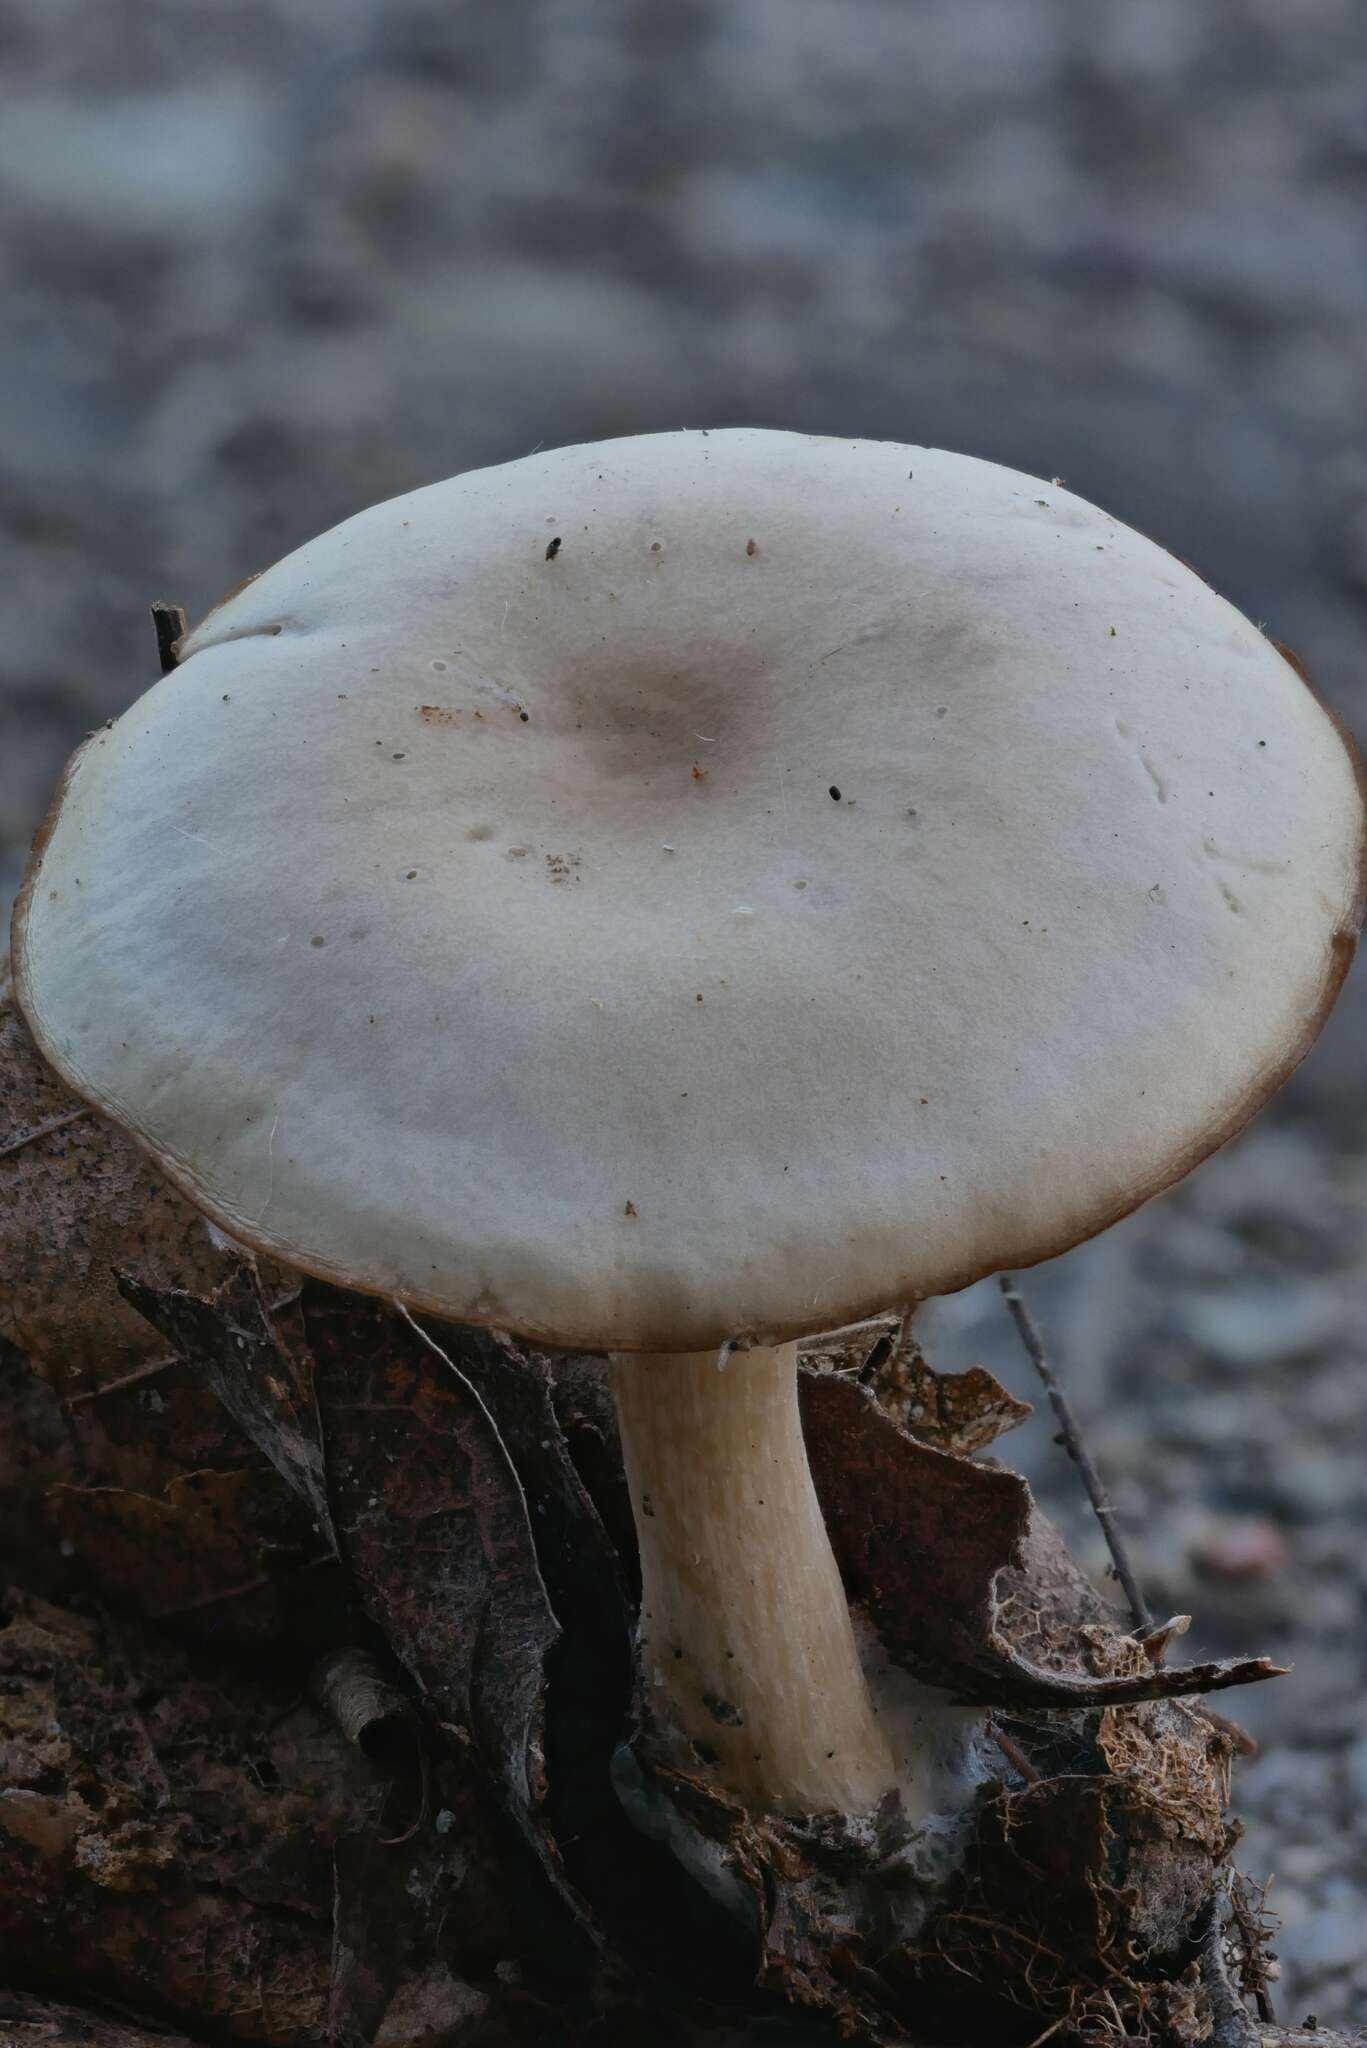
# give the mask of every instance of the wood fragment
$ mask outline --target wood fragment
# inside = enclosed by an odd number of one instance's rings
[[[1003,1754],[1026,1783],[1031,1784],[1040,1782],[1040,1774],[1029,1761],[1016,1743],[996,1722],[991,1725],[992,1737]]]
[[[155,600],[150,607],[156,639],[161,676],[169,675],[179,664],[179,643],[186,630],[186,614],[184,608]]]

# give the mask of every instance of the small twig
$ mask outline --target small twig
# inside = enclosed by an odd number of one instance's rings
[[[1041,1775],[1033,1766],[1016,1743],[995,1721],[988,1725],[992,1738],[1013,1767],[1028,1785],[1040,1782]]]
[[[174,1353],[145,1364],[126,1374],[95,1387],[67,1396],[67,1406],[71,1408],[96,1400],[154,1377],[183,1362],[180,1354]]]
[[[0,1159],[11,1156],[48,1135],[92,1114],[92,1109],[87,1105],[49,1119],[35,1127],[23,1136],[10,1139],[0,1145]]]
[[[1127,1598],[1136,1633],[1143,1635],[1154,1623],[1115,1521],[1117,1512],[1108,1499],[1099,1474],[1082,1439],[1073,1412],[1045,1354],[1040,1334],[1010,1275],[998,1275],[998,1284],[1024,1347],[1044,1387],[1059,1425],[1063,1444],[1078,1469],[1111,1555],[1117,1576]]]

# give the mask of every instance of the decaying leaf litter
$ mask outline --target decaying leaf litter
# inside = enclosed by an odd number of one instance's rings
[[[1228,1882],[1228,1741],[1184,1694],[1269,1673],[1265,1663],[1185,1674],[1153,1659],[1084,1581],[1016,1478],[982,1454],[1019,1408],[986,1373],[946,1383],[895,1330],[863,1330],[810,1356],[803,1382],[818,1488],[849,1591],[896,1660],[993,1712],[1003,1767],[978,1804],[967,1868],[912,1939],[890,1938],[889,1872],[909,1849],[894,1828],[871,1848],[837,1826],[756,1820],[698,1781],[655,1772],[651,1837],[617,1748],[633,1709],[631,1525],[600,1365],[520,1349],[515,1374],[496,1335],[444,1326],[266,1268],[211,1240],[118,1134],[91,1117],[13,1155],[6,1255],[20,1280],[4,1310],[8,1386],[71,1368],[69,1421],[11,1488],[25,1591],[2,1641],[19,1710],[18,1873],[0,1900],[35,1991],[63,1981],[86,2000],[259,2041],[400,2039],[385,2025],[458,2028],[490,2041],[585,2024],[590,2010],[660,2015],[688,1977],[695,2017],[793,2003],[859,2037],[928,2039],[973,2009],[984,1973],[1008,1994],[985,2018],[1007,2038],[1080,2025],[1091,2038],[1200,2041],[1212,2010],[1200,1928]],[[62,1111],[11,1015],[3,1070],[8,1127],[21,1132]],[[358,1684],[393,1710],[391,1738],[358,1747],[308,1690],[319,1666],[345,1709]],[[38,1254],[87,1257],[90,1282],[64,1309]],[[191,1602],[167,1602],[167,1567],[190,1546],[204,1582]],[[962,1538],[928,1552],[904,1534],[937,1519]],[[181,1959],[166,1978],[147,1945],[153,1918]],[[1232,1915],[1223,1932],[1237,1978],[1249,1969]],[[384,1716],[353,1712],[353,1738]]]

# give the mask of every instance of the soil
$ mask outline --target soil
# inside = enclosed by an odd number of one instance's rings
[[[1367,730],[1367,281],[1361,211],[1367,176],[1367,18],[1353,0],[1089,0],[751,0],[507,0],[497,9],[457,9],[429,0],[1,0],[9,104],[0,131],[0,373],[8,402],[0,456],[0,908],[62,761],[76,740],[156,677],[155,599],[200,612],[228,586],[363,503],[539,445],[668,426],[750,422],[941,443],[1057,477],[1163,540],[1304,657],[1331,702]],[[1270,1112],[1181,1189],[1026,1284],[1117,1502],[1153,1609],[1195,1615],[1189,1655],[1269,1652],[1295,1668],[1233,1706],[1263,1747],[1237,1774],[1243,1864],[1282,1915],[1280,2016],[1349,2025],[1367,2010],[1367,1323],[1367,975],[1356,975],[1319,1047]],[[1027,1398],[1031,1378],[994,1288],[935,1306],[925,1333],[942,1368],[981,1359]],[[1106,1565],[1074,1478],[1040,1416],[1004,1445],[1099,1575]]]

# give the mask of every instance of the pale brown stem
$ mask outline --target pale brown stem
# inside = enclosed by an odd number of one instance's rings
[[[613,1359],[613,1382],[641,1552],[643,1583],[641,1639],[649,1711],[656,1732],[676,1740],[680,1765],[708,1771],[745,1802],[774,1812],[866,1811],[897,1783],[899,1773],[864,1677],[845,1598],[809,1472],[798,1410],[796,1345],[732,1352],[719,1368],[718,1353],[621,1355]]]

